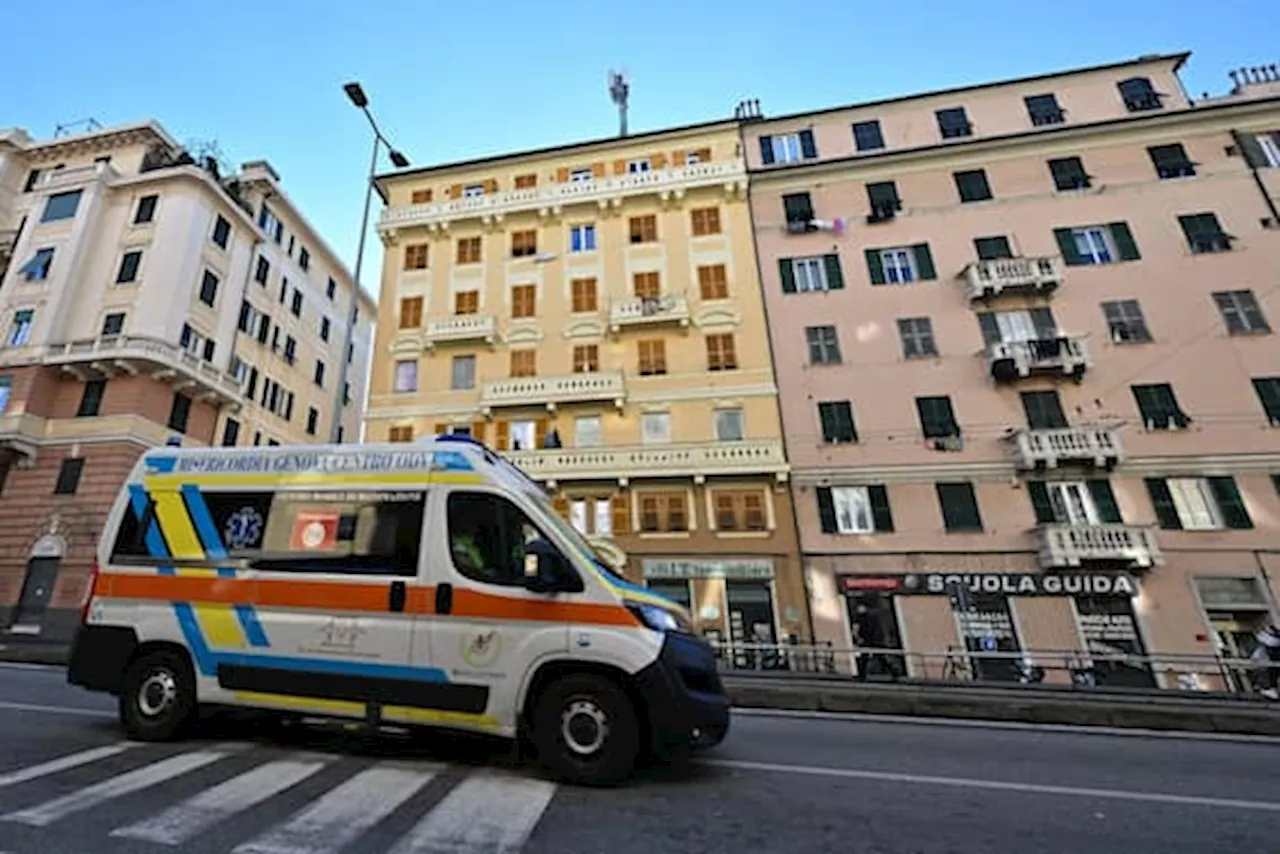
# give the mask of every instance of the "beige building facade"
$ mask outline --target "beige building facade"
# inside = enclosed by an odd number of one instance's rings
[[[1053,651],[1089,654],[1244,655],[1253,647],[1252,633],[1275,614],[1280,587],[1280,358],[1272,324],[1280,323],[1280,81],[1271,70],[1241,72],[1228,96],[1192,100],[1180,84],[1178,55],[745,123],[741,128],[808,595],[817,639],[849,649],[857,625],[876,645],[908,652],[894,661],[913,675],[941,676],[948,666],[993,679],[1018,678],[1013,664],[976,653]],[[1096,660],[1096,678],[1113,683],[1176,686],[1181,675],[1198,671],[1203,687],[1218,686],[1210,668],[1186,662],[1152,670]],[[1059,667],[1065,657],[1045,653],[1033,661]]]
[[[74,626],[104,516],[129,469],[144,450],[171,441],[204,446],[327,442],[340,391],[334,387],[341,357],[352,358],[350,401],[340,416],[350,442],[358,437],[376,303],[356,293],[344,265],[283,193],[279,177],[265,161],[250,162],[228,175],[213,161],[196,162],[158,123],[146,122],[39,141],[20,129],[0,130],[0,509],[0,631],[11,638],[64,642]],[[349,341],[347,320],[355,310],[357,319]]]
[[[437,433],[466,432],[488,443],[550,488],[563,514],[626,574],[690,604],[702,632],[726,640],[807,638],[809,631],[774,379],[747,204],[747,175],[736,122],[726,121],[386,175],[378,183],[388,203],[379,225],[385,252],[366,438],[402,442]]]

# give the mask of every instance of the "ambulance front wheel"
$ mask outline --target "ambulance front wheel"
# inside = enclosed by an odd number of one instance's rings
[[[549,685],[538,700],[535,711],[533,737],[540,761],[556,776],[567,781],[584,785],[608,785],[620,782],[631,775],[640,751],[640,724],[630,698],[617,684],[603,677],[587,674],[566,676]]]
[[[190,664],[185,656],[175,651],[159,650],[140,655],[127,667],[119,700],[121,721],[127,737],[141,741],[167,741],[176,737],[195,709],[195,680]]]

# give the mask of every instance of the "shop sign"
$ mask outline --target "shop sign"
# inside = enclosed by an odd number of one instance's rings
[[[839,582],[844,592],[875,591],[905,595],[947,595],[952,585],[962,585],[973,593],[1019,596],[1059,596],[1090,595],[1135,596],[1139,587],[1133,577],[1124,573],[1068,573],[1046,574],[1022,573],[929,573],[925,574],[864,575],[844,575]]]
[[[645,579],[680,580],[699,578],[711,578],[735,580],[771,580],[774,576],[773,561],[766,559],[728,559],[718,560],[642,559],[642,573]]]

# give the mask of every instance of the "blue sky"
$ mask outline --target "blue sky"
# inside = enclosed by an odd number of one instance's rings
[[[402,0],[158,4],[137,0],[104,6],[88,0],[6,0],[5,30],[11,35],[0,58],[2,126],[18,125],[46,139],[58,124],[91,117],[106,125],[155,117],[181,141],[213,138],[233,163],[265,156],[282,175],[286,190],[346,261],[354,262],[370,143],[367,124],[341,93],[342,82],[359,78],[385,131],[417,166],[612,134],[617,121],[604,84],[609,67],[625,68],[632,80],[631,127],[637,131],[731,116],[738,100],[754,96],[771,115],[1121,60],[1147,53],[1193,51],[1182,78],[1192,96],[1226,91],[1230,69],[1279,61],[1272,27],[1184,0],[1076,0],[1068,5],[1020,0],[897,0],[893,3],[651,0],[642,4],[557,0],[452,3]],[[380,249],[371,229],[363,282],[375,286]]]

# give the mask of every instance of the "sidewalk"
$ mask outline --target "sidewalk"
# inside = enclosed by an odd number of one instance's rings
[[[66,644],[43,643],[38,641],[16,641],[7,639],[0,643],[0,662],[57,665],[65,666],[69,658],[70,650]]]

